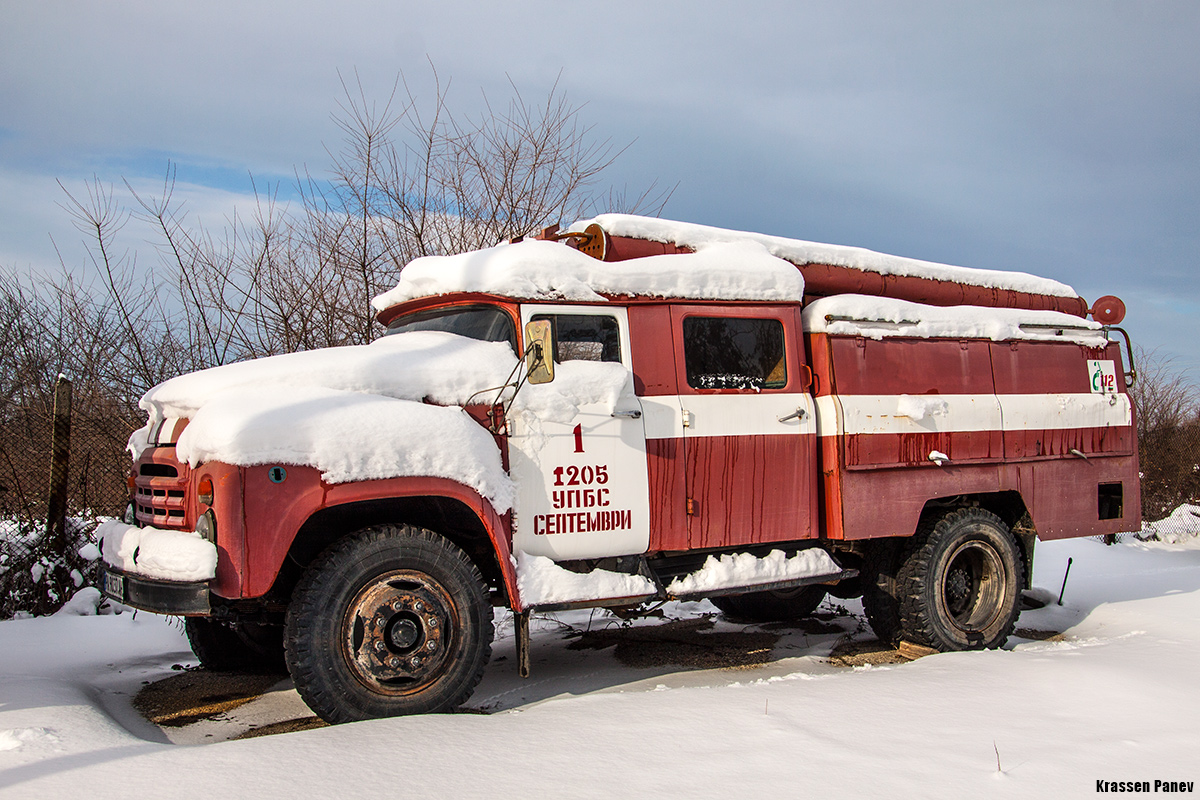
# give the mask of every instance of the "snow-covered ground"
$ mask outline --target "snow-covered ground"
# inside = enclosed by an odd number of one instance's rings
[[[510,623],[500,631],[492,663],[468,713],[384,720],[197,746],[177,745],[131,710],[130,699],[143,684],[172,674],[172,664],[195,664],[178,627],[153,615],[71,616],[0,622],[0,796],[39,798],[378,796],[427,797],[837,797],[1093,796],[1099,781],[1200,781],[1200,697],[1195,689],[1200,661],[1200,544],[1128,543],[1108,548],[1090,539],[1040,544],[1034,582],[1057,597],[1068,558],[1073,559],[1063,605],[1023,612],[1018,626],[1031,638],[1014,638],[1005,650],[929,656],[910,663],[842,669],[826,660],[831,647],[858,623],[848,616],[814,629],[744,626],[717,617],[712,631],[779,638],[764,664],[736,669],[695,669],[637,658],[637,641],[629,641],[625,651],[572,649],[564,627],[546,618],[535,631],[532,678],[517,678]],[[275,703],[278,714],[303,712],[287,687],[251,704]],[[668,606],[668,618],[700,619],[714,611],[707,602]],[[575,627],[619,625],[585,611],[559,617]],[[1064,631],[1064,636],[1037,641],[1036,632]]]

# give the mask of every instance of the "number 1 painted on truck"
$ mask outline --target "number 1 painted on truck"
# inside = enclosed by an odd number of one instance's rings
[[[584,452],[582,436],[582,426],[581,423],[575,426],[573,430],[574,436],[575,446],[574,453],[582,453]]]

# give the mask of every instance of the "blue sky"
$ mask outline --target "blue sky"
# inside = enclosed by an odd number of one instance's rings
[[[368,94],[383,98],[401,70],[421,93],[429,90],[429,60],[452,82],[451,101],[459,111],[481,108],[481,93],[506,98],[509,78],[529,97],[541,96],[556,82],[601,137],[632,144],[605,176],[617,186],[679,185],[663,214],[672,218],[843,244],[967,266],[1030,271],[1070,283],[1088,299],[1118,293],[1131,308],[1125,324],[1137,342],[1168,357],[1200,384],[1200,283],[1196,262],[1200,233],[1200,5],[1192,2],[914,2],[764,2],[748,5],[712,2],[505,3],[313,2],[172,4],[115,0],[100,4],[0,0],[0,269],[46,271],[58,268],[52,236],[70,267],[84,265],[79,239],[63,213],[57,179],[73,189],[92,176],[152,188],[173,159],[191,212],[213,225],[247,199],[251,181],[288,181],[297,168],[322,174],[339,137],[330,117],[342,92],[339,75],[359,75]],[[132,227],[125,243],[152,262],[153,252]]]

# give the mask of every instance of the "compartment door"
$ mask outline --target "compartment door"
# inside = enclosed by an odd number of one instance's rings
[[[790,308],[718,308],[710,307],[673,307],[672,312],[682,413],[689,548],[709,548],[816,537],[816,431],[813,399],[804,380],[802,341],[795,312]]]

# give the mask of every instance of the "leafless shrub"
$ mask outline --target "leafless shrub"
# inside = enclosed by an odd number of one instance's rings
[[[609,209],[657,212],[670,194],[651,187],[633,200],[612,190],[602,196],[591,191],[600,174],[621,152],[580,121],[579,112],[555,86],[540,103],[527,102],[514,85],[507,105],[497,110],[485,99],[485,112],[475,117],[454,115],[448,101],[449,85],[441,83],[435,70],[432,98],[425,103],[400,79],[382,104],[368,100],[359,83],[342,83],[346,94],[333,118],[343,135],[339,148],[330,151],[331,179],[323,182],[306,172],[296,176],[297,208],[281,206],[270,186],[260,195],[249,215],[235,216],[219,234],[191,224],[173,198],[175,170],[170,167],[160,196],[135,195],[137,215],[160,231],[159,254],[176,277],[171,304],[180,317],[174,325],[178,351],[190,355],[192,369],[281,352],[369,342],[375,333],[369,299],[395,285],[402,267],[414,258],[476,249],[533,232],[549,224],[594,212],[598,200],[619,205]],[[113,238],[123,220],[95,197],[104,194],[94,186],[86,203],[71,201],[93,241],[94,260],[112,293],[128,273],[108,271]]]
[[[1142,479],[1143,518],[1154,520],[1164,517],[1181,504],[1200,502],[1200,391],[1185,380],[1169,359],[1157,357],[1155,353],[1140,352],[1139,357],[1139,376],[1131,390],[1138,414],[1137,427]]]

